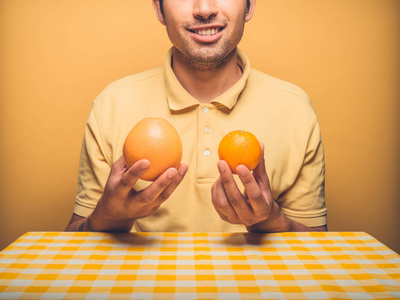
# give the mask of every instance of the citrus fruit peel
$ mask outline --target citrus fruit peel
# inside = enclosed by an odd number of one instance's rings
[[[171,167],[178,169],[181,163],[183,151],[181,138],[173,125],[163,118],[155,117],[148,117],[139,121],[131,130],[126,137],[123,147],[123,157],[128,168],[141,159],[146,159],[150,162],[150,166],[146,172],[140,178],[147,181],[154,181],[163,173]]]
[[[240,130],[235,130],[225,135],[221,140],[218,149],[218,155],[220,160],[224,160],[228,165],[232,172],[232,173],[237,174],[237,167],[240,165],[244,165],[251,171],[256,167],[261,159],[261,147],[260,143],[253,133],[248,131]]]

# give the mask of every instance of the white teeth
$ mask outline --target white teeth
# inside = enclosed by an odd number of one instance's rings
[[[205,29],[195,30],[196,34],[201,35],[213,35],[219,32],[219,29],[217,28],[213,28],[211,29]]]

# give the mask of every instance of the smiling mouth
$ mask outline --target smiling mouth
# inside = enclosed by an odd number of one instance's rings
[[[198,29],[192,30],[188,30],[199,35],[204,36],[209,36],[214,35],[218,33],[224,29],[221,27],[216,27],[216,28]]]

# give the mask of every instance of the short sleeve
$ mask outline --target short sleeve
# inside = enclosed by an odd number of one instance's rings
[[[74,213],[80,216],[86,217],[89,216],[96,206],[98,201],[102,195],[108,177],[111,169],[111,165],[106,158],[107,157],[104,145],[104,139],[102,132],[101,123],[98,116],[96,108],[96,100],[93,105],[85,127],[83,140],[81,150],[78,175],[78,189],[75,202]]]
[[[319,125],[315,117],[315,122],[310,132],[303,164],[295,181],[291,187],[278,197],[277,201],[283,213],[289,218],[309,227],[313,227],[322,226],[327,224],[327,211],[325,201],[325,167],[324,150]]]

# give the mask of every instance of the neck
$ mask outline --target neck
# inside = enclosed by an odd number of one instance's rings
[[[201,103],[208,103],[226,91],[236,83],[241,78],[242,70],[237,61],[237,49],[235,48],[224,60],[213,65],[203,65],[190,61],[187,57],[174,47],[173,52],[172,68],[177,78],[181,84],[188,92],[190,94]]]

